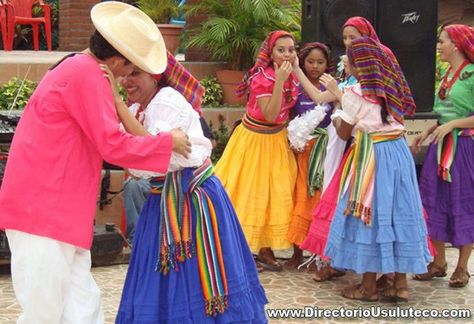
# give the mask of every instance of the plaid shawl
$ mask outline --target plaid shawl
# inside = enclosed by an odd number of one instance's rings
[[[351,46],[347,50],[349,61],[354,68],[364,96],[371,96],[380,98],[384,102],[384,106],[388,113],[398,122],[403,123],[403,117],[410,108],[405,105],[405,94],[403,91],[403,84],[392,59],[381,47],[379,43],[368,37],[363,37],[353,41]]]
[[[394,68],[399,75],[400,80],[401,84],[401,91],[403,95],[402,101],[405,106],[405,115],[413,115],[415,111],[416,107],[412,94],[403,72],[395,56],[391,50],[386,46],[382,44],[371,23],[367,19],[360,17],[355,16],[348,19],[343,27],[351,26],[357,29],[362,36],[368,37],[377,42],[382,49],[389,55],[394,65]]]
[[[313,42],[311,43],[307,43],[303,45],[298,54],[299,63],[300,67],[303,71],[305,71],[304,66],[305,60],[306,58],[310,53],[313,49],[318,49],[322,51],[326,59],[327,63],[327,67],[325,73],[327,73],[332,74],[334,71],[334,67],[330,58],[330,50],[328,46],[322,43],[318,42]]]
[[[244,96],[247,93],[250,86],[251,79],[256,75],[262,71],[272,63],[271,56],[272,51],[276,41],[282,37],[291,37],[295,43],[295,38],[291,33],[280,30],[270,32],[260,46],[259,52],[258,52],[255,64],[253,66],[245,75],[242,81],[239,85],[236,91],[237,96],[240,97]],[[296,83],[296,78],[292,72],[288,79],[289,83],[292,84]]]
[[[167,52],[167,57],[168,61],[166,70],[164,71],[162,75],[155,75],[154,77],[169,86],[181,93],[197,112],[201,115],[202,114],[201,107],[202,100],[205,92],[205,89],[193,75],[180,63],[176,59],[170,52]]]
[[[460,24],[447,25],[443,30],[447,32],[449,37],[454,44],[464,55],[471,63],[474,63],[474,30],[472,27]]]

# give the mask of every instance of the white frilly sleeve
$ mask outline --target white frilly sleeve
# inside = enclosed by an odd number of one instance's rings
[[[342,110],[339,110],[338,117],[342,118],[345,122],[351,125],[355,125],[357,122],[357,116],[362,108],[364,100],[362,97],[354,92],[349,88],[343,94],[341,102]]]
[[[183,156],[174,152],[172,153],[168,172],[176,171],[188,167],[198,167],[211,155],[212,147],[210,140],[205,137],[202,130],[198,114],[180,93],[169,87],[160,90],[153,100],[150,103],[145,111],[144,127],[154,136],[160,132],[168,132],[176,128],[183,130],[189,137],[192,147],[192,151],[187,159]],[[141,170],[136,170],[130,169],[129,172],[134,176],[141,178],[149,178],[162,175],[152,172]]]

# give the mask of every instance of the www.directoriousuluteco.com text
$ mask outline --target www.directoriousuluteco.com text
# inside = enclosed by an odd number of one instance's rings
[[[472,312],[468,309],[419,309],[411,307],[404,308],[399,306],[391,308],[386,308],[379,306],[364,307],[360,306],[356,308],[351,308],[343,307],[331,309],[320,308],[312,306],[297,308],[270,308],[266,310],[267,317],[271,319],[282,318],[365,318],[447,318],[454,318],[465,319],[472,318]]]

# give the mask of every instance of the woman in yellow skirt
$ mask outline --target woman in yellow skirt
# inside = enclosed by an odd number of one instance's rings
[[[333,105],[329,104],[317,105],[300,85],[300,92],[294,108],[294,112],[296,117],[293,121],[295,127],[289,127],[289,133],[304,133],[303,128],[310,123],[306,121],[313,121],[316,128],[311,130],[311,139],[300,149],[290,140],[291,146],[296,152],[296,158],[298,167],[297,178],[294,193],[294,206],[287,239],[294,245],[294,253],[290,260],[285,264],[286,268],[293,269],[298,267],[303,261],[303,252],[300,246],[306,237],[312,218],[312,212],[319,201],[323,185],[324,171],[324,163],[328,138],[326,127],[330,124]],[[306,43],[301,49],[298,56],[299,60],[299,66],[313,86],[322,91],[326,90],[319,80],[324,73],[332,73],[332,68],[330,61],[330,50],[326,45],[318,42]],[[320,114],[312,114],[315,108],[325,111],[320,113],[321,119],[316,118]],[[319,125],[316,120],[320,121]]]
[[[290,111],[296,101],[298,94],[298,83],[292,67],[296,57],[295,42],[293,35],[284,31],[272,31],[262,44],[255,64],[248,72],[237,90],[239,95],[248,94],[247,110],[241,124],[235,129],[215,170],[231,199],[251,250],[256,254],[259,265],[268,270],[281,272],[282,266],[275,258],[272,249],[288,249],[291,245],[287,238],[293,205],[292,194],[296,179],[296,163],[294,155],[288,144],[286,127]]]

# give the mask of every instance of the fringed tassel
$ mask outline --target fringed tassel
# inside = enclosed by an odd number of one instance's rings
[[[173,249],[168,245],[166,246],[161,246],[160,251],[160,256],[158,260],[157,264],[155,268],[155,271],[159,271],[165,275],[167,275],[172,268],[176,270],[177,272],[178,268],[177,263],[174,254],[175,249]]]
[[[443,180],[448,182],[452,182],[451,174],[449,169],[440,165],[438,167],[438,176],[442,178]]]
[[[345,216],[351,215],[355,217],[360,218],[367,226],[371,226],[371,207],[369,207],[355,201],[349,201],[344,213]]]
[[[310,196],[314,196],[315,192],[321,189],[323,185],[324,177],[324,161],[326,156],[326,152],[328,140],[327,130],[318,128],[314,130],[313,135],[314,137],[314,143],[310,153],[308,164],[308,173],[307,177],[308,189],[308,193]]]
[[[172,268],[176,271],[179,271],[179,262],[184,262],[188,259],[192,258],[192,251],[193,253],[192,244],[190,241],[175,243],[173,249],[169,245],[165,246],[162,246],[160,250],[160,256],[156,266],[155,270],[167,275]]]
[[[175,244],[175,252],[174,250],[176,261],[180,262],[184,262],[185,258],[185,251],[184,246],[182,241]]]
[[[215,316],[218,314],[222,314],[227,309],[228,305],[228,296],[226,295],[224,296],[217,296],[213,297],[210,299],[206,300],[205,305],[205,312],[207,316]]]
[[[344,215],[349,216],[347,215],[352,215],[354,211],[356,202],[354,201],[348,201],[348,203],[346,209],[344,211]]]
[[[314,196],[315,192],[320,189],[321,189],[323,185],[324,173],[323,171],[323,173],[319,173],[314,176],[314,182],[313,184],[308,186],[308,192],[311,197]]]

